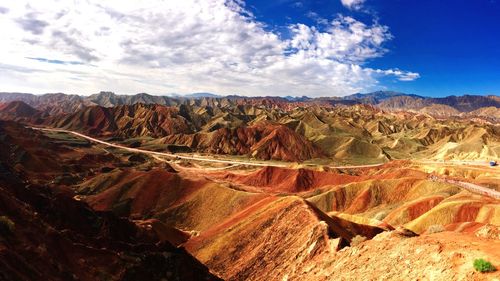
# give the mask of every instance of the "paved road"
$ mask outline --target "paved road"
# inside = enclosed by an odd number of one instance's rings
[[[141,153],[151,155],[156,158],[155,156],[159,156],[168,157],[176,159],[184,159],[188,160],[230,164],[235,165],[241,165],[265,167],[265,166],[282,167],[289,167],[288,164],[271,163],[252,161],[253,162],[216,159],[204,157],[192,156],[187,156],[168,153],[151,151],[137,148],[132,148],[117,144],[107,142],[73,131],[61,129],[49,128],[41,128],[31,127],[34,129],[45,131],[68,133],[97,143],[137,153]],[[472,192],[473,192],[489,196],[495,198],[500,199],[500,192],[487,188],[470,183],[463,182],[447,179],[443,177],[438,177],[434,176],[430,179],[454,184]],[[383,165],[384,163],[379,164],[344,166],[328,166],[332,168],[346,169],[351,168],[360,168],[375,167]],[[453,164],[470,164],[474,163],[474,165],[488,165],[488,162],[464,161],[452,161]],[[446,164],[450,164],[450,162],[430,161],[417,161],[421,163]]]
[[[443,182],[455,185],[467,190],[471,192],[479,194],[498,199],[500,199],[500,192],[492,189],[481,186],[471,183],[458,181],[441,176],[431,175],[429,179],[436,181]],[[418,160],[417,162],[423,164],[451,165],[466,165],[468,169],[479,169],[484,170],[484,168],[479,168],[476,166],[485,166],[491,169],[497,169],[500,167],[496,166],[491,167],[488,161],[462,161],[458,160],[442,161]]]
[[[46,128],[30,127],[33,129],[45,131],[56,132],[61,132],[71,134],[94,142],[113,147],[126,150],[132,152],[167,157],[179,159],[184,159],[188,160],[209,162],[230,164],[237,165],[255,166],[262,167],[270,166],[273,167],[290,167],[290,164],[284,164],[272,162],[254,161],[240,161],[230,160],[216,159],[205,157],[193,156],[189,156],[153,151],[136,148],[132,148],[121,145],[108,142],[97,139],[77,132],[63,129],[50,128]],[[386,163],[382,163],[378,164],[364,165],[342,166],[327,166],[333,168],[345,169],[352,168],[364,168],[381,166]]]
[[[234,168],[242,165],[239,164],[235,164],[227,166],[221,167],[200,167],[202,166],[196,164],[196,167],[184,167],[175,163],[170,160],[167,160],[157,155],[152,155],[153,158],[159,161],[168,163],[175,169],[183,170],[200,171],[198,170],[213,171],[224,170]]]
[[[424,164],[430,164],[449,165],[458,165],[477,166],[490,166],[489,161],[482,161],[462,160],[445,160],[447,161],[440,160],[442,161],[434,160],[417,160],[413,161],[416,162]]]
[[[288,167],[288,164],[269,163],[255,162],[226,160],[209,158],[205,157],[189,156],[167,153],[127,147],[122,145],[111,143],[94,138],[74,131],[66,130],[62,129],[46,128],[42,128],[32,127],[33,129],[45,131],[56,132],[61,132],[71,134],[86,139],[90,141],[109,146],[125,150],[132,152],[166,157],[189,160],[209,162],[218,163],[235,164],[253,166],[261,166]]]
[[[500,192],[499,192],[495,190],[484,187],[474,184],[466,182],[456,181],[458,180],[449,179],[445,177],[432,175],[430,179],[434,181],[442,182],[451,184],[456,185],[471,192],[476,193],[490,197],[498,199],[500,199]]]

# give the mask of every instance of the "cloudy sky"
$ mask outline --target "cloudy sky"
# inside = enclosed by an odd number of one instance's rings
[[[82,1],[58,1],[54,0],[18,1],[0,0],[0,23],[2,30],[0,49],[0,91],[12,91],[37,93],[58,92],[77,94],[90,94],[105,90],[123,94],[143,92],[156,94],[205,92],[248,95],[338,96],[381,89],[409,90],[415,92],[428,88],[418,86],[425,74],[419,66],[403,60],[399,65],[393,54],[404,56],[406,49],[398,47],[398,34],[394,33],[390,21],[385,21],[384,7],[368,0],[280,0],[272,1],[206,0]],[[392,19],[392,24],[397,25],[397,19]]]

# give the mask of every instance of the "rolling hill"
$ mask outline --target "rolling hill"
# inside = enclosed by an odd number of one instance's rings
[[[145,99],[148,95],[123,97],[101,92],[100,98],[106,97],[110,104],[121,103],[133,103],[129,99],[142,97],[139,103],[128,104],[109,107],[103,106],[87,106],[69,113],[47,114],[22,102],[4,103],[0,109],[0,118],[21,121],[27,123],[74,130],[100,137],[114,137],[120,139],[136,139],[139,145],[167,151],[174,146],[177,150],[229,155],[240,155],[264,160],[309,161],[320,158],[343,163],[378,163],[396,159],[475,160],[485,160],[497,159],[500,154],[500,124],[489,122],[495,119],[496,107],[492,106],[471,111],[469,118],[451,105],[434,104],[420,108],[417,112],[384,110],[375,105],[357,104],[350,106],[336,106],[316,104],[306,105],[275,98],[219,98],[181,99],[173,105],[151,103],[164,97],[150,97],[154,100]],[[450,100],[447,104],[460,104],[461,108],[473,108],[497,100],[491,97],[478,98],[473,96]],[[396,94],[378,93],[370,98],[386,101],[393,99],[424,99],[419,97]],[[250,100],[251,104],[241,104]],[[114,100],[124,98],[118,102]]]
[[[499,232],[498,200],[467,191],[456,185],[431,180],[429,173],[445,175],[469,182],[497,182],[496,168],[427,166],[413,161],[392,161],[381,166],[350,168],[331,168],[324,166],[291,165],[287,168],[269,167],[255,168],[203,163],[195,161],[155,158],[88,142],[64,133],[37,131],[15,121],[0,121],[0,128],[0,211],[15,224],[15,230],[10,234],[0,236],[0,268],[10,278],[39,278],[63,280],[68,273],[85,281],[102,277],[126,280],[158,280],[169,274],[181,280],[217,280],[216,275],[225,280],[342,280],[339,266],[348,271],[352,280],[371,278],[396,278],[403,267],[408,277],[426,279],[482,278],[472,270],[471,261],[479,256],[487,258],[497,265],[500,261],[496,239]],[[392,147],[398,151],[419,147],[437,148],[443,141],[494,144],[495,126],[454,120],[440,121],[429,116],[410,113],[389,113],[371,106],[356,106],[327,109],[319,107],[304,113],[300,107],[289,111],[270,110],[265,108],[229,106],[224,108],[186,106],[178,107],[137,104],[110,108],[91,107],[98,115],[76,113],[52,116],[53,120],[72,120],[69,124],[87,125],[101,137],[125,138],[146,143],[166,138],[143,137],[140,132],[163,134],[158,127],[139,131],[130,130],[120,137],[122,121],[137,115],[137,126],[150,121],[156,112],[184,120],[200,135],[218,132],[221,128],[212,130],[213,118],[235,128],[236,133],[223,142],[229,145],[247,137],[237,128],[253,128],[255,138],[266,130],[285,129],[286,135],[262,139],[280,142],[284,153],[292,155],[307,144],[289,145],[289,133],[311,143],[320,135],[355,138],[377,146],[402,133],[409,137]],[[278,147],[269,146],[269,151],[280,151]],[[496,278],[499,273],[490,273],[488,277]],[[443,272],[442,263],[449,264]]]

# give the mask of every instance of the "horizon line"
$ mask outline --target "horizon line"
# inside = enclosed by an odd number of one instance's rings
[[[128,96],[145,95],[161,97],[177,98],[181,98],[185,97],[190,98],[203,98],[203,96],[197,97],[193,95],[204,94],[212,98],[238,97],[241,98],[290,98],[296,99],[301,98],[317,99],[328,98],[343,98],[356,95],[367,95],[374,94],[379,92],[400,94],[400,96],[414,96],[424,98],[443,98],[452,97],[475,96],[481,96],[485,97],[492,96],[496,96],[500,97],[500,95],[491,93],[481,94],[473,93],[457,94],[438,96],[434,96],[402,92],[390,90],[378,90],[371,92],[363,93],[359,92],[351,94],[347,94],[342,96],[323,96],[313,97],[305,95],[299,96],[286,95],[286,96],[279,95],[273,96],[272,95],[264,96],[255,95],[223,94],[207,92],[202,91],[183,94],[175,93],[156,94],[144,92],[132,93],[118,93],[111,91],[101,91],[96,93],[86,94],[70,94],[63,92],[55,92],[37,93],[10,91],[1,91],[0,94],[20,94],[40,96],[47,95],[54,95],[61,94],[71,96],[89,97],[89,96],[109,93],[118,96]]]

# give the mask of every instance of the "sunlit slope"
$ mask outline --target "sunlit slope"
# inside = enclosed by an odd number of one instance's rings
[[[85,199],[95,210],[109,210],[123,216],[127,216],[139,219],[157,218],[168,225],[187,230],[201,231],[220,222],[231,214],[264,197],[265,195],[246,192],[233,189],[224,184],[219,184],[202,179],[187,178],[178,174],[158,169],[149,171],[136,171],[132,170],[118,171],[100,175],[83,183],[79,187],[80,194],[89,194]]]
[[[461,222],[472,222],[487,223],[500,226],[500,205],[498,200],[487,198],[477,195],[472,195],[467,192],[463,192],[463,193],[450,197],[442,201],[433,208],[419,217],[406,224],[406,227],[418,233],[422,233],[423,232],[433,225],[442,225],[444,226]]]
[[[380,225],[384,222],[392,226],[402,225],[418,233],[424,232],[430,227],[434,225],[446,226],[451,224],[467,222],[477,222],[500,226],[499,216],[500,208],[498,200],[478,195],[474,195],[455,186],[443,183],[429,181],[425,179],[408,178],[370,180],[342,185],[330,188],[321,188],[322,193],[307,198],[307,200],[322,210],[331,214],[348,214],[365,218],[357,221],[373,225]]]
[[[387,179],[369,180],[357,183],[352,183],[327,189],[323,193],[308,198],[308,200],[325,212],[338,211],[346,213],[355,214],[363,213],[367,216],[373,217],[379,213],[387,213],[396,208],[401,204],[405,202],[420,198],[426,195],[444,193],[449,196],[460,191],[459,188],[446,184],[432,182],[424,179],[412,178],[400,178],[398,179]]]
[[[197,258],[225,279],[232,280],[276,280],[286,278],[285,276],[300,274],[304,269],[304,265],[308,262],[319,259],[323,256],[335,252],[342,247],[346,246],[353,237],[359,233],[371,237],[383,231],[379,228],[359,225],[337,218],[330,218],[300,198],[291,196],[291,197],[265,199],[243,210],[221,225],[207,231],[187,242],[186,247]]]
[[[369,105],[338,106],[334,107],[318,105],[289,107],[279,107],[271,101],[264,105],[240,104],[233,100],[210,101],[206,100],[185,104],[162,105],[147,104],[122,105],[108,108],[99,106],[87,107],[72,113],[48,116],[40,121],[45,125],[86,132],[98,136],[113,136],[121,138],[137,138],[142,145],[154,144],[157,149],[167,149],[168,145],[181,145],[195,151],[213,154],[244,155],[251,158],[291,161],[306,161],[321,158],[348,163],[379,163],[394,159],[476,160],[498,159],[500,152],[500,125],[476,118],[460,117],[434,117],[422,111],[414,112],[403,112],[385,111]],[[6,109],[4,115],[10,115],[10,111]]]

